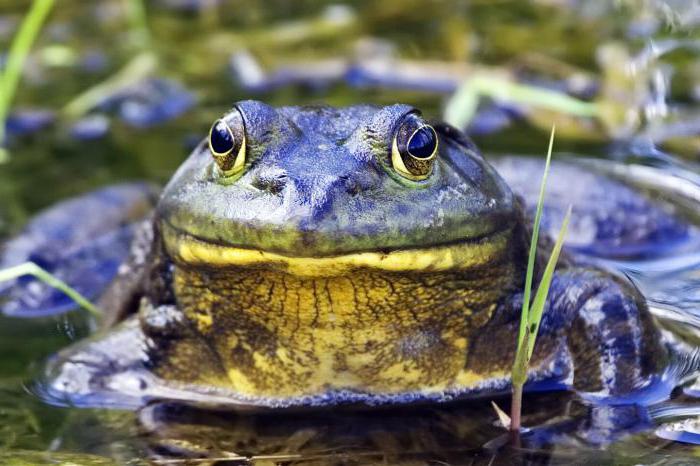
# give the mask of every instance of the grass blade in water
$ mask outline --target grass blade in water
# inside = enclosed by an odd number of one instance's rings
[[[51,274],[32,262],[27,262],[6,269],[0,270],[0,282],[11,280],[26,275],[31,275],[50,286],[63,292],[80,306],[97,318],[102,318],[102,312],[80,293],[61,280]]]
[[[8,159],[7,151],[2,148],[5,137],[5,121],[17,87],[24,63],[31,47],[46,18],[53,7],[54,0],[35,0],[32,4],[31,9],[23,21],[18,32],[13,41],[10,48],[5,68],[0,77],[0,164]]]

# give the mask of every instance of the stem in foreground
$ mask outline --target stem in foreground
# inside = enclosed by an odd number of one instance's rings
[[[7,56],[7,61],[0,75],[0,163],[5,162],[8,157],[7,151],[2,146],[5,141],[5,121],[17,87],[25,60],[35,39],[53,6],[55,0],[34,0],[28,13],[22,22],[19,30],[13,40]]]
[[[521,416],[523,389],[526,382],[529,364],[532,357],[537,336],[555,269],[565,238],[571,214],[571,206],[569,207],[544,270],[533,301],[530,304],[531,288],[534,276],[534,264],[537,252],[539,230],[544,202],[545,188],[550,165],[554,135],[554,127],[552,127],[544,174],[542,179],[530,246],[524,289],[520,324],[511,376],[512,386],[511,419],[510,430],[517,441],[521,426]]]
[[[517,436],[521,428],[521,418],[522,404],[523,388],[527,378],[527,370],[529,361],[527,349],[530,336],[530,332],[526,331],[516,350],[516,354],[512,374],[512,388],[511,411],[510,416],[511,420],[510,425],[510,432]]]
[[[511,411],[510,417],[511,417],[510,431],[519,434],[521,427],[522,396],[523,394],[523,384],[513,384],[512,390]]]

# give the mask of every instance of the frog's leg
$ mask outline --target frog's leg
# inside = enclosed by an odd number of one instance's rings
[[[650,385],[666,364],[667,352],[642,296],[625,280],[593,268],[571,268],[558,271],[552,281],[531,364],[530,380],[558,380],[588,398],[612,399],[618,396],[624,396]],[[467,369],[477,373],[487,374],[510,367],[514,361],[515,339],[518,331],[522,294],[502,307],[490,322],[480,330],[479,334],[470,346]]]
[[[629,395],[648,387],[661,372],[667,361],[667,350],[653,321],[642,295],[626,280],[592,268],[571,268],[557,273],[550,289],[550,296],[540,329],[544,339],[564,341],[573,371],[572,387],[578,392],[590,398],[612,398]]]
[[[210,389],[226,379],[226,374],[215,352],[208,347],[206,342],[194,333],[178,308],[172,304],[154,305],[144,296],[138,314],[130,316],[110,329],[104,330],[61,351],[48,362],[43,381],[38,384],[37,393],[46,401],[53,404],[96,407],[103,406],[134,408],[143,406],[148,399],[163,398],[192,402],[203,401],[236,404],[236,400],[223,396],[218,397]]]
[[[634,404],[618,405],[588,405],[573,401],[568,404],[566,414],[543,424],[531,426],[522,438],[523,446],[528,449],[542,450],[570,442],[574,444],[584,441],[586,445],[602,449],[624,438],[636,433],[648,431],[654,427],[654,423],[651,418],[646,407]],[[596,464],[591,462],[586,464]]]
[[[42,212],[32,219],[20,234],[0,247],[0,270],[29,261],[35,263],[65,282],[90,299],[98,297],[117,272],[120,265],[127,257],[137,224],[145,218],[153,207],[157,194],[153,187],[144,183],[132,183],[108,187],[64,201]],[[27,275],[11,282],[0,283],[0,311],[9,315],[27,317],[55,314],[75,308],[75,304],[64,294]]]
[[[542,231],[555,238],[569,204],[574,208],[566,242],[569,249],[582,254],[611,258],[642,258],[691,247],[697,244],[698,231],[673,212],[672,206],[659,201],[653,201],[640,192],[621,182],[572,163],[553,161],[549,175],[542,222]],[[543,160],[514,157],[506,157],[489,160],[514,191],[524,200],[528,217],[534,217],[544,165]]]

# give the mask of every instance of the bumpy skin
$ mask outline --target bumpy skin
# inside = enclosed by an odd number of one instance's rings
[[[419,182],[404,179],[392,169],[390,155],[393,134],[411,107],[272,108],[255,101],[236,104],[244,119],[248,154],[245,171],[231,179],[219,176],[205,143],[196,149],[167,186],[152,221],[146,223],[121,274],[103,297],[103,305],[112,311],[112,321],[127,319],[115,328],[65,351],[52,362],[51,394],[74,404],[140,404],[144,398],[159,397],[250,406],[286,406],[349,402],[390,403],[492,393],[507,390],[519,317],[528,234],[519,202],[502,179],[457,130],[436,123],[440,152],[430,178]],[[644,386],[663,363],[665,353],[642,298],[625,280],[564,261],[555,277],[530,375],[533,381],[554,379],[583,392],[606,396],[623,395]]]
[[[572,163],[552,161],[547,187],[547,195],[541,228],[555,238],[569,205],[573,207],[572,218],[567,236],[567,245],[569,249],[586,255],[637,260],[697,250],[697,230],[679,219],[672,204],[663,205],[658,198],[652,201],[637,190]],[[502,157],[491,162],[513,191],[525,200],[528,216],[533,216],[539,193],[539,184],[533,181],[543,170],[541,161],[519,157]]]

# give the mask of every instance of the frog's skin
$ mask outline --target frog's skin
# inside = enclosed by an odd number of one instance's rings
[[[141,222],[127,258],[110,286],[98,294],[110,327],[62,352],[51,361],[45,393],[58,403],[135,406],[157,397],[248,407],[306,406],[345,403],[399,403],[493,394],[508,390],[529,244],[528,222],[520,199],[463,134],[442,123],[434,123],[439,149],[426,180],[410,180],[398,172],[391,158],[395,134],[418,112],[409,106],[299,107],[274,108],[252,100],[238,103],[224,119],[242,124],[237,134],[245,134],[243,169],[226,176],[215,162],[206,141],[196,148],[165,188],[153,214]],[[643,388],[664,368],[667,352],[642,297],[626,279],[578,263],[572,256],[563,259],[555,274],[530,371],[531,382],[552,382],[591,397],[619,397]],[[549,177],[556,186],[570,186],[578,180],[593,184],[585,189],[557,189],[564,195],[547,206],[550,218],[570,202],[577,203],[570,250],[601,255],[652,254],[659,244],[684,243],[693,228],[618,182],[557,163]],[[541,164],[512,159],[500,162],[502,171],[522,187],[539,183]],[[15,250],[22,237],[7,244],[6,255]],[[142,192],[142,185],[122,188]],[[526,205],[533,198],[524,188]],[[77,218],[74,230],[86,221]]]

